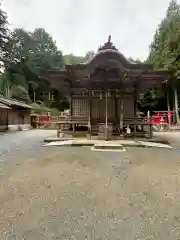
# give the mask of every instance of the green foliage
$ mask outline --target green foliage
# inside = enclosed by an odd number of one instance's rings
[[[176,83],[178,87],[179,83],[178,79],[180,78],[180,5],[175,2],[177,1],[173,0],[170,3],[166,13],[166,15],[159,25],[154,36],[154,39],[150,47],[150,54],[147,60],[147,63],[151,64],[155,69],[160,68],[168,69],[170,74],[169,78],[174,81],[171,82]],[[164,105],[167,110],[166,98],[163,93],[164,89],[162,89],[157,93],[155,94],[157,101],[153,100],[152,103],[151,109],[156,108],[161,108],[161,111]],[[146,102],[148,102],[148,95],[144,96],[145,99],[140,101],[142,105]],[[171,85],[168,86],[165,91],[171,92]],[[148,94],[152,95],[152,89]]]
[[[71,54],[66,55],[62,56],[64,57],[64,63],[67,64],[76,64],[85,63],[92,58],[95,54],[95,52],[93,51],[88,51],[85,56],[76,56],[71,53]]]
[[[170,17],[177,14],[178,12],[179,14],[180,5],[178,4],[177,4],[176,0],[171,0],[171,1],[167,10],[166,15],[168,17]]]
[[[29,32],[21,28],[14,29],[8,37],[7,16],[0,8],[0,53],[4,52],[4,60],[5,58],[4,64],[5,70],[0,76],[0,92],[6,96],[12,97],[29,102],[43,100],[43,104],[58,111],[68,107],[68,104],[62,100],[62,96],[56,92],[55,101],[52,102],[45,98],[41,97],[41,92],[55,91],[50,88],[50,84],[45,80],[39,80],[39,74],[44,71],[63,68],[67,64],[75,64],[82,63],[90,59],[94,55],[93,51],[88,52],[85,57],[83,56],[75,56],[71,54],[63,56],[62,51],[59,50],[51,35],[42,28],[37,28],[33,31]],[[41,103],[35,107],[42,109],[46,106]]]
[[[148,110],[152,111],[165,110],[167,108],[166,105],[166,98],[165,91],[163,91],[160,89],[152,89],[139,98],[138,103],[138,107],[140,111],[143,111],[147,113]]]
[[[172,71],[172,76],[175,77],[179,77],[179,72],[180,62],[179,64],[180,56],[180,6],[173,0],[170,4],[168,8],[166,16],[161,22],[158,28],[155,33],[154,40],[150,47],[150,55],[148,59],[148,62],[154,66],[154,68],[160,68],[162,67]]]
[[[86,62],[90,60],[95,54],[95,52],[93,51],[88,51],[85,56],[84,58],[84,62]]]
[[[82,56],[76,56],[71,53],[72,54],[64,55],[64,63],[67,64],[77,64],[85,62],[84,61],[84,57]]]
[[[6,61],[6,59],[8,52],[7,43],[9,39],[9,31],[8,26],[7,17],[6,13],[2,10],[1,6],[1,2],[0,5],[0,67],[2,67],[2,63],[3,65]]]
[[[6,95],[10,96],[14,96],[20,99],[33,100],[33,95],[34,91],[40,88],[42,92],[45,86],[41,83],[40,85],[39,73],[44,70],[54,69],[58,68],[58,69],[64,65],[62,53],[58,50],[56,45],[49,34],[43,29],[35,29],[35,31],[30,33],[22,29],[14,29],[11,35],[11,37],[8,43],[9,49],[9,63],[6,67],[5,73],[3,75],[1,82],[1,91]]]
[[[37,104],[39,103],[33,103],[30,105],[34,108],[33,109],[32,113],[37,114],[41,114],[49,112],[51,112],[51,109],[46,106],[42,101],[41,103]]]
[[[128,58],[129,61],[133,63],[138,63],[136,64],[144,63],[138,59],[134,60],[134,59],[130,57],[131,58]]]
[[[13,85],[11,89],[11,94],[13,98],[17,98],[18,99],[29,103],[30,102],[30,98],[28,92],[23,86],[19,85]]]

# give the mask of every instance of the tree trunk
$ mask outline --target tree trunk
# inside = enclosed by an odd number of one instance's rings
[[[178,100],[177,89],[174,85],[173,89],[174,91],[174,97],[175,111],[176,115],[177,125],[179,125],[180,123],[179,115],[178,106]]]
[[[169,92],[167,89],[167,102],[168,116],[168,123],[170,128],[171,126],[171,118],[170,111],[171,113],[170,107],[170,103]]]
[[[34,89],[33,96],[33,101],[36,102],[36,93]]]
[[[12,97],[11,96],[11,90],[9,84],[7,84],[6,89],[5,96],[8,98]]]

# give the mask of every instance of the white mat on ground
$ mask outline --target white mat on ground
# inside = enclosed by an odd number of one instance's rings
[[[163,148],[167,148],[171,149],[172,147],[166,144],[157,143],[151,142],[137,141],[144,146],[149,147]]]
[[[44,145],[45,146],[67,146],[72,145],[72,140],[69,140],[65,141],[61,141],[51,142]]]
[[[134,146],[134,147],[138,146],[147,147],[162,148],[166,148],[171,149],[172,147],[168,145],[164,144],[151,142],[139,141],[121,140],[113,141],[109,142],[101,140],[94,140],[76,139],[78,140],[73,140],[55,141],[51,142],[44,145],[45,146],[68,146],[81,144],[85,146],[89,144],[95,145],[96,144],[107,144],[108,142],[108,145],[125,145],[126,147],[130,146],[128,147]]]

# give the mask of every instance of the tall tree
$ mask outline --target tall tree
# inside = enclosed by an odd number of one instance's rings
[[[35,100],[35,95],[34,93],[39,87],[43,93],[43,86],[40,82],[38,77],[40,71],[45,70],[56,69],[60,69],[64,65],[62,53],[57,47],[51,36],[43,29],[36,29],[32,32],[28,32],[23,29],[14,29],[8,42],[9,50],[9,65],[7,65],[6,70],[7,74],[2,78],[5,83],[1,85],[7,88],[2,92],[8,92],[8,95],[14,95],[13,92],[14,91],[17,98],[19,93],[19,97],[24,96],[25,92],[29,93],[32,100]],[[29,99],[26,95],[24,99]],[[16,88],[13,86],[16,85]]]
[[[180,5],[175,2],[177,1],[173,0],[170,3],[168,8],[166,14],[165,18],[162,20],[156,31],[153,42],[150,47],[150,55],[148,59],[148,63],[151,63],[154,67],[155,68],[164,68],[168,69],[171,74],[171,81],[173,84],[174,93],[175,97],[175,105],[177,121],[179,123],[178,105],[177,98],[178,94],[177,93],[177,89],[180,83],[179,81],[180,77],[180,21]]]
[[[35,63],[38,68],[42,68],[47,70],[50,69],[59,69],[63,67],[64,66],[64,62],[62,52],[58,50],[56,43],[50,35],[50,34],[45,31],[45,29],[41,28],[37,28],[31,33],[30,34],[33,38],[35,42],[35,50],[33,55],[34,59],[33,59]]]
[[[178,12],[179,14],[180,5],[175,1],[177,0],[171,0],[171,1],[168,7],[166,14],[167,17],[170,17],[177,14]]]
[[[17,63],[18,63],[23,59],[29,57],[35,50],[35,43],[34,39],[30,36],[28,32],[23,29],[19,28],[16,29],[15,28],[11,34],[11,37],[8,42],[9,50],[9,58],[11,65]]]
[[[5,63],[5,59],[7,54],[8,54],[7,49],[7,42],[9,38],[9,33],[7,17],[6,13],[2,10],[1,5],[0,3],[0,61],[1,65]]]

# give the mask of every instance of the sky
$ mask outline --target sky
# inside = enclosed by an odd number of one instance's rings
[[[169,0],[3,0],[3,7],[7,13],[9,22],[12,28],[24,28],[28,30],[31,30],[38,27],[43,27],[46,31],[50,33],[57,44],[59,49],[63,51],[64,54],[72,53],[76,55],[84,55],[87,51],[92,50],[97,51],[98,47],[107,41],[109,35],[112,35],[112,41],[122,54],[124,54],[127,58],[131,57],[135,59],[145,60],[149,53],[149,46],[153,39],[153,36],[157,27],[161,20],[165,15],[167,8],[169,4]]]

